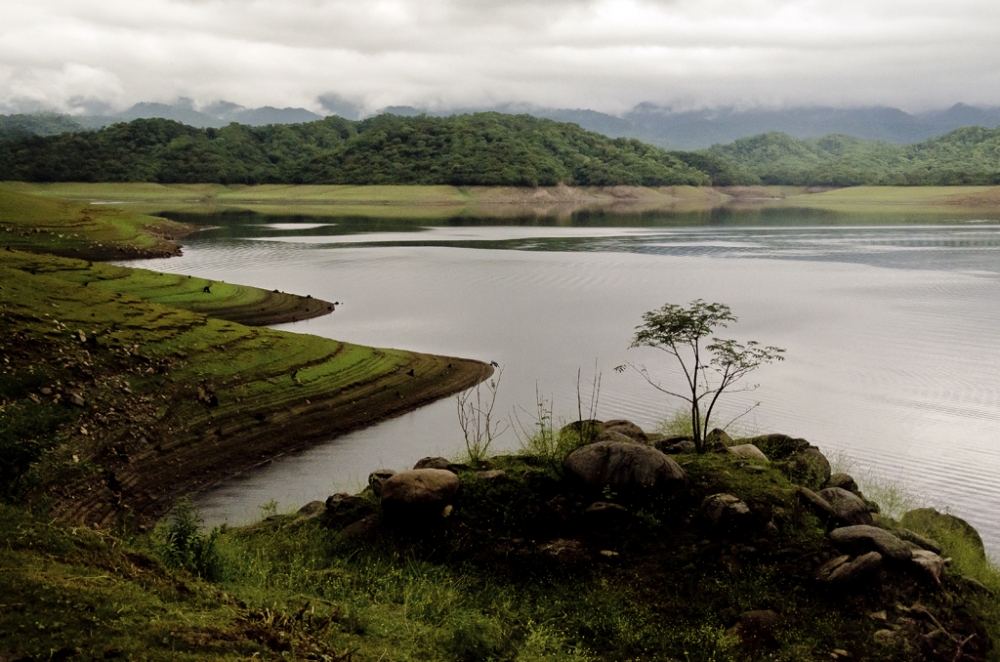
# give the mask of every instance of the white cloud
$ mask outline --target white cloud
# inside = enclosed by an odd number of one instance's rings
[[[547,2],[478,0],[145,0],[140,3],[118,0],[37,0],[0,5],[0,104],[27,103],[65,109],[82,100],[103,100],[121,107],[142,100],[167,101],[184,95],[205,103],[224,98],[244,105],[304,106],[320,111],[320,96],[331,93],[371,110],[387,105],[451,106],[511,102],[620,112],[642,101],[689,106],[738,105],[875,104],[917,109],[955,103],[1000,104],[1000,3],[983,0],[866,0],[551,0]]]

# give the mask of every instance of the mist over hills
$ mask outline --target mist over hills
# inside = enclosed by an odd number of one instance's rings
[[[517,104],[435,110],[406,106],[389,106],[377,111],[406,117],[422,115],[442,117],[488,111],[513,114],[527,114],[560,122],[572,122],[585,129],[611,137],[635,138],[665,149],[698,150],[769,132],[780,132],[801,140],[837,134],[900,145],[916,143],[963,127],[976,126],[994,128],[1000,125],[1000,107],[976,107],[959,103],[949,108],[912,114],[892,107],[839,108],[829,107],[810,107],[779,109],[753,108],[749,109],[723,108],[679,111],[651,104],[641,104],[621,116],[585,109],[548,108]],[[81,116],[42,114],[0,116],[0,141],[26,135],[50,135],[64,131],[100,128],[114,123],[151,118],[169,119],[198,128],[220,128],[234,122],[249,126],[305,123],[321,119],[322,115],[303,108],[247,108],[231,102],[220,101],[198,108],[191,99],[182,98],[171,104],[142,102],[116,114]],[[319,99],[325,112],[353,121],[370,115],[359,106],[334,95]],[[25,119],[46,116],[46,121]]]

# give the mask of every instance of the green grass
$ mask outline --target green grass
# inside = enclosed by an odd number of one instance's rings
[[[4,412],[3,445],[32,468],[6,480],[8,490],[59,495],[55,511],[65,516],[115,520],[127,514],[108,505],[117,498],[107,493],[103,476],[114,471],[127,503],[146,517],[163,511],[174,498],[219,475],[236,470],[319,437],[325,438],[451,392],[481,373],[481,364],[396,350],[369,348],[318,337],[251,327],[203,315],[190,300],[203,294],[175,277],[75,260],[0,250],[0,322],[6,339],[0,346],[6,361],[0,368]],[[66,406],[71,393],[84,395],[84,407]],[[250,297],[261,290],[232,288],[232,297]],[[53,418],[44,413],[55,396],[63,397]],[[134,295],[170,300],[170,307]]]
[[[0,243],[25,250],[65,255],[88,254],[121,259],[146,255],[168,255],[177,249],[168,239],[192,229],[162,218],[145,215],[126,208],[90,205],[80,201],[46,198],[21,192],[25,190],[31,191],[30,187],[6,184],[0,191]]]

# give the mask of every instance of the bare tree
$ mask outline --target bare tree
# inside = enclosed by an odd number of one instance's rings
[[[706,451],[705,437],[716,404],[723,391],[763,364],[783,360],[784,349],[772,346],[762,346],[754,340],[741,344],[734,340],[725,340],[714,337],[707,339],[717,328],[723,328],[738,320],[724,303],[710,303],[697,299],[687,307],[670,304],[643,314],[644,324],[638,326],[630,348],[653,347],[673,356],[679,363],[687,384],[687,392],[679,393],[664,387],[650,377],[645,367],[628,363],[615,368],[618,373],[630,368],[637,371],[657,390],[687,402],[690,407],[693,436],[698,452]],[[758,385],[749,385],[740,390],[747,391],[754,390]]]
[[[493,420],[493,413],[500,381],[504,370],[498,367],[495,378],[491,378],[485,388],[485,395],[482,383],[455,396],[459,423],[463,431],[468,456],[471,463],[477,465],[487,458],[492,441],[507,430],[509,423]]]

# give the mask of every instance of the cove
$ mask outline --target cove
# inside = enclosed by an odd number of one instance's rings
[[[582,215],[568,219],[453,220],[430,226],[418,221],[228,214],[196,217],[203,226],[217,226],[186,239],[183,257],[135,264],[142,267],[248,284],[342,302],[333,315],[279,327],[348,341],[496,361],[504,368],[497,410],[530,425],[536,391],[552,402],[557,419],[576,419],[577,370],[581,370],[585,400],[596,369],[603,376],[597,418],[628,418],[648,429],[676,406],[633,374],[612,371],[625,360],[646,365],[666,382],[677,377],[672,365],[654,351],[626,350],[641,314],[666,302],[686,303],[696,298],[727,303],[741,320],[722,335],[785,347],[787,359],[752,375],[759,389],[726,398],[718,423],[754,409],[735,424],[745,431],[778,432],[804,437],[834,457],[840,452],[856,461],[850,471],[861,476],[869,469],[902,482],[928,502],[971,521],[994,551],[1000,544],[1000,525],[993,515],[1000,503],[1000,379],[1000,351],[995,343],[1000,314],[1000,228],[993,219],[943,217],[917,223],[897,218],[831,216],[785,209],[780,214],[740,213],[694,218],[662,213],[625,217]],[[452,400],[447,400],[229,480],[195,498],[208,523],[243,523],[259,517],[258,506],[273,500],[281,511],[339,491],[360,490],[371,470],[381,467],[403,469],[427,454],[458,455],[463,446]],[[497,440],[496,452],[519,447],[513,428]]]

